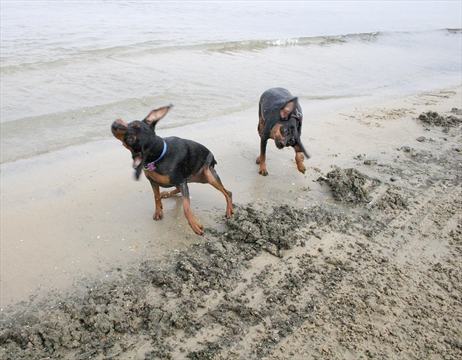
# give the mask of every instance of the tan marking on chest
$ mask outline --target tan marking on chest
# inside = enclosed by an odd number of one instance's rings
[[[144,173],[147,178],[152,181],[160,185],[171,185],[169,176],[160,174],[155,171],[144,170]]]

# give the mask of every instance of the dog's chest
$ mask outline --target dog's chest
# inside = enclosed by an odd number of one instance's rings
[[[160,174],[155,171],[145,170],[144,171],[145,176],[152,182],[160,186],[171,186],[170,179],[171,178],[167,175]]]

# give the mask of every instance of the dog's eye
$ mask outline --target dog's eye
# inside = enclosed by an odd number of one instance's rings
[[[126,141],[129,146],[133,146],[134,145],[136,141],[136,137],[133,135],[129,135],[131,136],[127,136]]]

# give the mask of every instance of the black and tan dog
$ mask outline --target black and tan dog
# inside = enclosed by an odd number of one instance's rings
[[[268,139],[273,139],[277,148],[280,149],[291,146],[295,151],[295,160],[299,171],[305,174],[306,168],[303,163],[304,158],[303,153],[308,158],[310,157],[304,148],[300,140],[303,116],[301,107],[296,97],[292,96],[289,91],[283,88],[273,88],[264,92],[261,96],[259,104],[259,115],[258,132],[261,138],[260,147],[260,155],[255,162],[260,165],[259,169],[259,173],[264,176],[268,175],[266,164],[266,148]]]
[[[216,161],[212,153],[204,146],[196,142],[176,137],[170,137],[162,138],[156,135],[155,129],[156,123],[165,116],[171,106],[167,106],[154,110],[142,121],[133,121],[128,124],[119,119],[112,124],[111,129],[114,136],[121,141],[126,148],[132,153],[133,163],[136,179],[139,179],[142,170],[151,184],[154,193],[155,205],[155,212],[152,219],[159,220],[163,218],[162,198],[166,198],[181,192],[184,211],[185,216],[194,232],[201,235],[204,231],[202,226],[195,218],[190,206],[189,190],[187,183],[193,182],[204,183],[209,183],[224,194],[227,203],[226,216],[230,218],[233,212],[232,193],[224,188],[220,179],[214,168]],[[160,193],[159,187],[174,187],[174,191]]]

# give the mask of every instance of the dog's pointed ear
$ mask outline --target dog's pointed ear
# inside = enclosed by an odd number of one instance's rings
[[[147,124],[155,126],[158,121],[162,119],[173,105],[171,104],[168,106],[162,107],[151,111],[145,119],[145,120]]]
[[[281,119],[288,119],[290,116],[294,111],[296,107],[296,104],[297,98],[295,98],[285,104],[280,110],[280,115]]]

